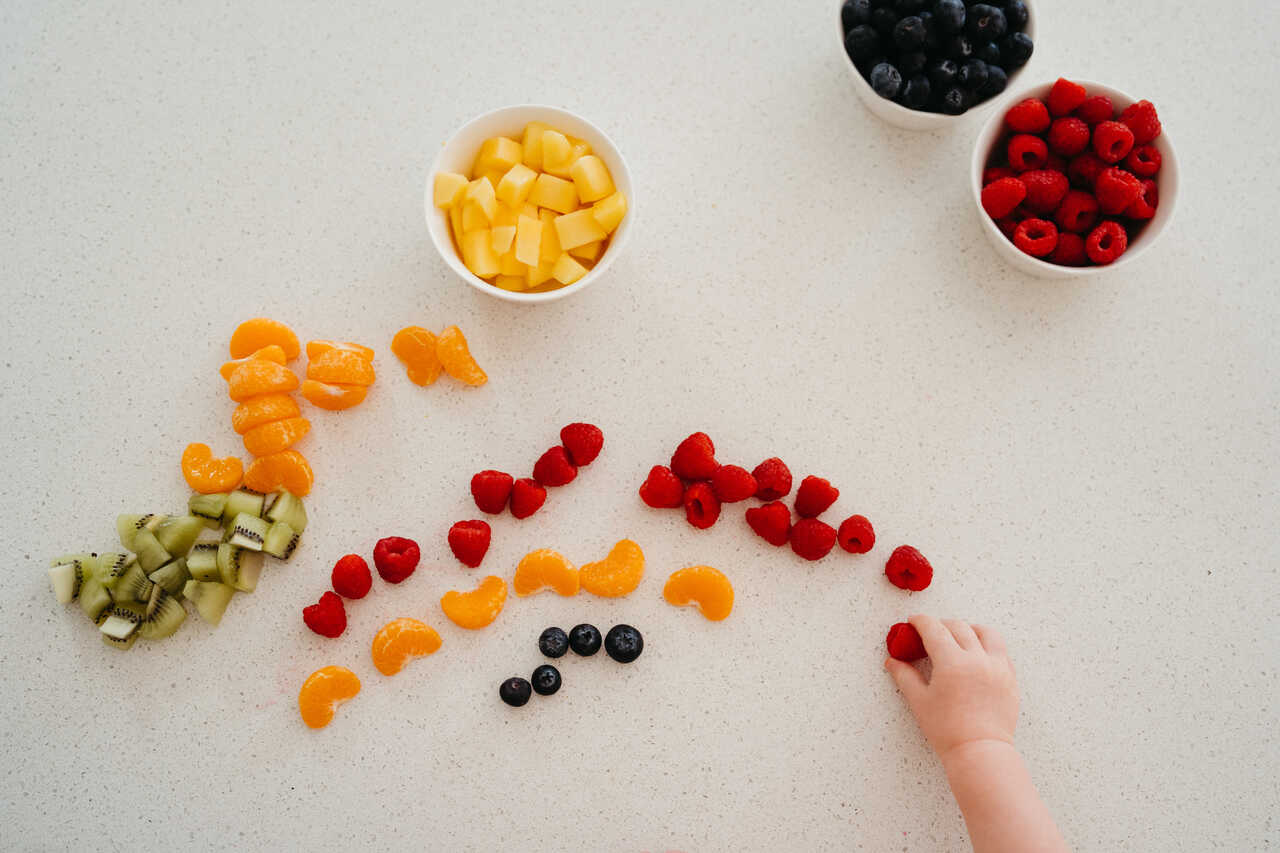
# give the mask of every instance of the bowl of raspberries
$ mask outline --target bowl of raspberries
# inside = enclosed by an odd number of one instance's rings
[[[1131,261],[1153,244],[1172,217],[1178,186],[1178,166],[1154,105],[1102,84],[1059,78],[1055,83],[1036,86],[1007,100],[1012,105],[991,117],[977,138],[972,160],[971,186],[987,234],[998,253],[1021,271],[1047,279],[1087,276]]]
[[[839,9],[839,35],[857,93],[871,112],[890,124],[909,130],[937,130],[948,126],[968,110],[992,102],[1026,66],[1034,50],[1034,24],[1029,0],[842,0]]]

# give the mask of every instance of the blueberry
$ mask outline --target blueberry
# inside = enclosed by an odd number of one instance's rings
[[[894,27],[893,36],[893,41],[901,51],[912,51],[921,48],[925,44],[926,32],[923,22],[915,15],[902,18]]]
[[[870,25],[859,25],[850,30],[845,38],[845,48],[848,55],[855,63],[878,55],[881,49],[880,36]]]
[[[644,644],[643,639],[639,631],[633,627],[625,624],[619,624],[610,629],[604,641],[605,649],[608,655],[616,661],[622,663],[629,663],[638,658],[643,650]]]
[[[928,11],[921,11],[917,16],[923,22],[926,34],[925,43],[925,49],[930,52],[936,51],[940,43],[939,33],[937,23],[932,12]]]
[[[871,5],[873,8],[879,8],[888,6],[892,6],[893,0],[871,0]]]
[[[958,34],[948,38],[945,42],[944,47],[944,54],[949,58],[962,62],[972,57],[973,51],[973,43],[966,35]]]
[[[958,87],[952,87],[944,92],[940,105],[942,112],[952,115],[959,115],[965,112],[968,108],[970,102],[968,94],[962,89]]]
[[[879,8],[872,11],[871,19],[871,26],[884,37],[890,38],[900,16],[891,9],[887,8]]]
[[[990,98],[1003,92],[1007,86],[1008,80],[1006,72],[998,65],[987,65],[988,75],[987,82],[977,94],[984,99]]]
[[[956,82],[963,88],[971,92],[976,92],[986,84],[988,77],[987,64],[977,59],[971,59],[963,64],[960,68]]]
[[[882,97],[888,99],[896,98],[901,88],[902,82],[902,75],[895,66],[887,62],[881,62],[873,68],[869,77],[869,81],[873,89]]]
[[[601,634],[595,626],[588,624],[579,624],[570,630],[568,640],[570,648],[577,654],[583,656],[591,656],[598,652],[602,643]]]
[[[975,58],[982,60],[989,65],[994,64],[999,64],[1002,60],[1001,54],[997,43],[987,41],[976,46],[974,53]]]
[[[917,110],[923,109],[929,102],[932,90],[928,78],[920,73],[908,79],[903,89],[902,96],[902,103],[909,108]]]
[[[1032,54],[1034,47],[1032,39],[1024,33],[1018,32],[1001,39],[999,43],[1003,60],[1002,64],[1007,72],[1024,66]]]
[[[966,29],[968,33],[975,41],[994,40],[1004,36],[1007,31],[1007,21],[1002,9],[988,4],[979,4],[970,8],[967,14]]]
[[[905,79],[921,73],[924,69],[928,60],[926,54],[922,51],[915,51],[901,54],[898,59],[897,66]]]
[[[961,32],[964,28],[966,17],[966,10],[962,0],[937,0],[934,6],[934,14],[937,20],[940,31],[949,34]]]
[[[1024,0],[1005,0],[1004,11],[1009,31],[1016,32],[1024,30],[1029,20],[1029,12]]]
[[[531,695],[531,684],[523,678],[514,677],[505,681],[500,685],[499,692],[500,697],[505,703],[514,707],[524,706],[529,700]]]
[[[554,666],[547,664],[536,668],[531,676],[532,690],[542,696],[548,696],[554,694],[560,689],[562,682],[560,673]]]
[[[925,0],[894,0],[893,6],[898,13],[902,15],[912,15],[917,12],[925,6]]]
[[[888,61],[885,56],[880,53],[868,59],[855,63],[855,65],[864,79],[869,79],[871,70],[880,63]]]
[[[561,629],[557,627],[550,627],[543,631],[538,640],[538,647],[545,656],[551,658],[559,658],[566,654],[569,647],[569,639],[567,634]]]
[[[858,25],[866,24],[870,21],[871,9],[870,0],[845,0],[841,9],[841,16],[843,28],[846,33]]]
[[[934,59],[927,67],[927,73],[932,85],[935,90],[942,92],[954,85],[959,71],[959,65],[952,59]]]

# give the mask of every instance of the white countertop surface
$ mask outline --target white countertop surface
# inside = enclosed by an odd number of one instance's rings
[[[1280,360],[1274,150],[1280,13],[1266,4],[1041,0],[1035,80],[1078,74],[1153,99],[1184,165],[1179,213],[1157,249],[1122,273],[1069,283],[1025,279],[1002,265],[981,234],[965,175],[977,116],[950,134],[901,133],[874,120],[855,97],[834,37],[835,3],[567,3],[189,4],[11,2],[0,9],[0,267],[6,298],[0,431],[8,443],[0,541],[12,580],[0,606],[0,826],[12,849],[763,850],[963,850],[967,837],[940,770],[880,665],[886,627],[916,609],[990,623],[1007,633],[1024,693],[1018,742],[1066,836],[1078,851],[1245,851],[1278,847]],[[305,543],[291,565],[269,569],[255,594],[236,598],[216,632],[192,618],[175,637],[121,654],[105,648],[77,610],[54,603],[44,569],[55,553],[113,546],[116,513],[180,509],[187,496],[177,457],[190,440],[238,450],[218,366],[235,323],[260,313],[289,322],[301,336],[350,338],[376,347],[379,378],[365,406],[342,414],[316,413],[304,448],[317,473]],[[600,124],[626,154],[640,195],[636,233],[607,278],[572,299],[535,309],[504,303],[463,286],[433,252],[421,219],[424,165],[456,126],[493,106],[530,101],[564,105]],[[440,593],[475,581],[447,552],[447,526],[477,514],[466,492],[470,474],[489,465],[525,474],[562,424],[580,418],[605,429],[606,453],[529,522],[499,519],[485,569],[508,576],[523,552],[549,545],[584,563],[629,535],[649,556],[644,586],[623,601],[544,596],[513,602],[490,629],[468,634],[443,619]],[[842,488],[834,519],[862,511],[878,526],[874,553],[807,564],[752,537],[736,506],[708,533],[641,504],[635,492],[647,469],[698,428],[715,437],[722,461],[751,465],[773,454]],[[311,635],[299,612],[325,588],[333,559],[394,533],[421,541],[424,566],[398,589],[378,582],[339,641]],[[637,664],[566,658],[562,692],[515,711],[496,700],[499,680],[533,670],[542,627],[632,622],[648,640]],[[483,389],[411,386],[388,346],[401,325],[462,325],[492,381]],[[724,569],[739,591],[734,616],[719,625],[661,602],[666,573],[699,562]],[[390,680],[373,670],[367,646],[378,625],[407,614],[437,626],[445,648]],[[300,724],[294,697],[307,673],[330,662],[353,667],[366,687],[321,733]],[[937,568],[933,587],[910,597],[883,580],[883,558],[901,542],[921,547]]]

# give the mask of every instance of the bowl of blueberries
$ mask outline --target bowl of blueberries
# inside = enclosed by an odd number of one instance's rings
[[[875,115],[889,123],[908,130],[938,130],[971,110],[992,103],[1027,65],[1034,51],[1035,35],[1030,0],[841,0],[839,25],[841,40],[858,95]]]

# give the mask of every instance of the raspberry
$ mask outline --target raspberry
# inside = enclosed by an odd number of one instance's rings
[[[450,529],[447,537],[450,548],[456,558],[465,565],[471,568],[476,568],[481,564],[490,544],[491,538],[491,529],[488,523],[482,520],[457,521]]]
[[[1066,158],[1052,151],[1050,151],[1046,159],[1045,169],[1052,171],[1060,172],[1065,174],[1067,168],[1068,162]]]
[[[1136,175],[1143,178],[1149,178],[1157,174],[1161,166],[1162,158],[1158,150],[1153,145],[1143,144],[1135,147],[1124,160],[1125,167]]]
[[[710,485],[705,482],[698,482],[689,486],[683,497],[683,502],[689,524],[700,529],[705,529],[714,525],[718,519],[721,511],[721,506]]]
[[[1049,214],[1056,210],[1068,192],[1069,183],[1064,173],[1047,170],[1032,170],[1023,173],[1020,177],[1026,188],[1027,192],[1025,207],[1036,213]]]
[[[340,558],[334,565],[331,578],[333,589],[340,595],[349,599],[361,599],[370,591],[372,583],[372,576],[366,561],[358,555],[349,554]]]
[[[1007,155],[1012,168],[1019,172],[1041,168],[1047,163],[1048,149],[1044,140],[1038,137],[1027,134],[1017,134],[1010,139],[1007,149]]]
[[[792,486],[792,474],[779,457],[771,457],[758,465],[752,472],[758,484],[758,488],[755,497],[765,501],[775,501],[789,494]]]
[[[1056,225],[1049,221],[1041,219],[1027,219],[1020,223],[1015,232],[1013,242],[1020,250],[1034,257],[1044,257],[1050,254],[1056,246],[1058,238],[1058,233]]]
[[[564,447],[556,446],[547,450],[536,462],[533,469],[533,478],[539,483],[544,486],[556,487],[565,485],[575,479],[577,472],[577,468],[570,460]]]
[[[560,432],[561,441],[571,462],[578,467],[586,466],[596,459],[602,449],[604,439],[602,431],[596,426],[586,423],[573,423],[564,427]]]
[[[1089,126],[1079,118],[1071,117],[1056,118],[1049,131],[1047,139],[1048,145],[1052,151],[1065,157],[1074,157],[1089,147],[1091,136]]]
[[[1083,120],[1088,124],[1092,126],[1104,121],[1111,120],[1114,116],[1114,110],[1111,100],[1105,96],[1099,95],[1086,98],[1075,111],[1075,115]]]
[[[1090,260],[1099,265],[1106,265],[1111,263],[1121,256],[1127,248],[1127,233],[1116,221],[1104,221],[1091,232],[1086,240],[1086,252]]]
[[[746,522],[756,534],[774,546],[781,546],[787,543],[791,528],[791,513],[787,506],[780,501],[776,500],[758,507],[749,508],[745,514]]]
[[[829,525],[815,518],[802,518],[792,527],[790,541],[792,550],[799,556],[807,560],[816,561],[827,555],[836,544],[837,535],[836,530]]]
[[[660,465],[655,465],[651,469],[645,481],[639,489],[639,494],[646,505],[656,508],[675,508],[683,505],[684,489],[683,483],[668,467]]]
[[[1099,176],[1095,184],[1095,193],[1101,212],[1107,215],[1117,215],[1123,213],[1142,191],[1141,181],[1130,173],[1115,167],[1106,168]]]
[[[1148,179],[1140,181],[1142,188],[1137,197],[1123,213],[1130,218],[1144,220],[1154,217],[1158,204],[1158,188],[1154,181]]]
[[[678,476],[687,480],[709,480],[719,465],[714,459],[715,447],[709,436],[701,432],[696,432],[685,439],[679,444],[671,460],[670,468]]]
[[[1069,178],[1074,185],[1083,188],[1093,188],[1098,175],[1108,166],[1089,149],[1070,161],[1067,172]]]
[[[983,209],[994,219],[1001,219],[1008,215],[1020,204],[1027,194],[1027,187],[1018,177],[1005,177],[985,186],[981,192],[981,201]]]
[[[886,637],[886,645],[888,653],[891,658],[909,663],[927,657],[921,636],[915,628],[910,623],[895,623],[890,629]]]
[[[797,490],[795,500],[795,507],[797,514],[803,518],[814,518],[820,515],[834,503],[839,495],[839,490],[824,478],[810,475],[804,478]]]
[[[1150,101],[1141,100],[1124,109],[1117,120],[1130,128],[1137,144],[1147,144],[1160,135],[1162,128],[1156,109]]]
[[[849,553],[860,554],[867,553],[874,547],[875,539],[874,530],[869,520],[860,515],[853,515],[842,522],[837,533],[837,540],[841,548]]]
[[[1064,78],[1059,78],[1053,85],[1047,99],[1049,113],[1054,117],[1068,116],[1082,104],[1087,97],[1087,91],[1082,85],[1069,81]]]
[[[341,597],[334,592],[325,591],[317,603],[303,608],[303,619],[308,628],[320,635],[331,638],[339,637],[345,630],[347,623],[344,604]]]
[[[547,494],[546,488],[532,478],[520,478],[514,482],[510,499],[510,507],[512,515],[518,519],[524,519],[534,514],[544,504]]]
[[[904,545],[897,548],[893,551],[886,563],[885,574],[894,585],[900,588],[913,591],[922,591],[930,585],[933,573],[932,567],[922,553],[913,547]]]
[[[1017,133],[1041,133],[1048,129],[1051,120],[1049,110],[1045,103],[1036,98],[1029,98],[1015,105],[1006,113],[1005,122],[1008,127]]]
[[[1016,176],[1013,170],[1003,165],[998,167],[990,167],[984,170],[982,181],[983,188],[1003,178]]]
[[[753,496],[758,489],[758,485],[753,475],[744,468],[736,465],[725,465],[717,469],[711,480],[712,488],[718,500],[724,503],[730,503],[742,501]]]
[[[1133,148],[1135,140],[1133,132],[1126,125],[1113,121],[1104,121],[1096,126],[1093,131],[1092,146],[1095,153],[1106,163],[1113,164],[1123,160]]]
[[[472,495],[478,508],[483,512],[494,514],[500,513],[505,509],[514,481],[510,474],[494,470],[486,470],[478,473],[472,477],[470,487]]]
[[[376,543],[373,554],[375,566],[380,576],[389,583],[397,584],[411,576],[420,560],[420,551],[417,543],[410,539],[399,537],[386,537]]]
[[[1078,190],[1070,190],[1064,198],[1055,215],[1055,221],[1062,231],[1080,234],[1087,233],[1096,222],[1099,208],[1098,202],[1092,194]]]
[[[1020,224],[1020,220],[1015,215],[997,220],[996,224],[1006,238],[1012,241],[1018,225]]]
[[[1064,266],[1086,266],[1087,260],[1084,238],[1078,234],[1069,232],[1060,232],[1058,243],[1053,252],[1048,256],[1047,260],[1053,263]]]

